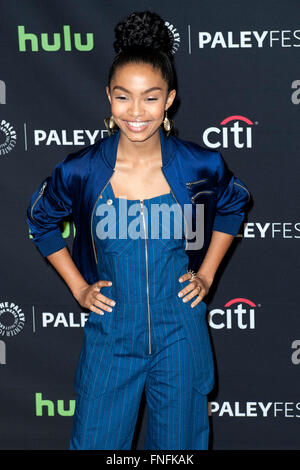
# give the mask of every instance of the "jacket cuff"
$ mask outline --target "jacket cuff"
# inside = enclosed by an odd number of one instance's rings
[[[33,239],[34,244],[35,244],[43,256],[45,257],[67,246],[66,242],[61,233],[60,229],[56,229],[58,230],[52,231],[50,232],[47,237],[43,238],[42,240],[36,241]]]
[[[243,221],[244,217],[239,216],[231,214],[227,215],[222,215],[216,214],[213,225],[213,230],[214,230],[227,233],[232,235],[235,236],[238,234],[240,227]]]

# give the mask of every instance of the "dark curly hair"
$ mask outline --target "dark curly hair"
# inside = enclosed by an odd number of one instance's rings
[[[174,40],[172,34],[161,17],[155,13],[148,10],[143,12],[134,12],[121,22],[119,22],[115,28],[115,40],[113,44],[116,55],[110,68],[108,78],[108,85],[110,84],[117,68],[126,64],[134,62],[137,63],[149,63],[155,68],[159,68],[168,85],[168,92],[172,89],[176,88],[175,71],[173,60],[173,50]]]

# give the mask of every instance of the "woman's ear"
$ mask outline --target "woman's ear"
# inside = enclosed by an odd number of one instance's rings
[[[166,111],[172,104],[175,98],[176,94],[176,90],[174,89],[170,91],[167,98],[166,103],[166,109],[165,107]]]
[[[105,87],[106,93],[107,95],[110,103],[111,103],[111,99],[109,87],[107,86]]]

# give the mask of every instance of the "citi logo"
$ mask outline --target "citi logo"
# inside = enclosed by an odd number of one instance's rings
[[[221,128],[217,127],[210,127],[205,130],[203,134],[203,141],[206,146],[210,148],[217,148],[219,147],[228,148],[229,144],[239,149],[246,147],[247,148],[252,148],[252,126],[255,124],[251,120],[241,115],[233,115],[226,118],[220,122]]]
[[[49,33],[41,33],[40,35],[29,32],[25,32],[25,25],[18,25],[18,43],[20,52],[27,52],[27,48],[33,52],[37,52],[41,49],[48,52],[54,52],[62,49],[68,52],[74,49],[81,51],[91,51],[94,47],[94,37],[93,33],[86,33],[86,40],[84,44],[80,33],[75,33],[71,34],[71,29],[70,25],[63,25],[63,33],[56,32],[51,34],[51,38],[49,41]]]
[[[245,298],[234,298],[226,303],[224,306],[224,309],[214,309],[210,311],[208,316],[209,322],[210,327],[214,329],[231,329],[235,328],[242,329],[255,329],[255,309],[257,306],[255,303]]]

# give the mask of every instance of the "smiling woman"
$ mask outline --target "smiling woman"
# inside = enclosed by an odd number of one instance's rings
[[[113,75],[109,86],[106,87],[107,96],[111,104],[112,115],[115,123],[122,131],[120,142],[121,147],[128,144],[124,138],[125,137],[132,142],[144,141],[156,134],[164,117],[164,113],[173,103],[176,93],[174,89],[168,92],[168,87],[166,82],[163,78],[160,69],[153,68],[152,64],[142,63],[130,63],[120,67]],[[156,85],[148,87],[152,84]]]
[[[40,185],[34,193],[27,211],[27,220],[35,243],[64,279],[80,305],[89,310],[75,380],[77,394],[70,449],[130,449],[142,393],[145,387],[148,410],[148,420],[144,449],[207,449],[209,433],[207,397],[214,385],[214,365],[206,318],[206,305],[203,300],[210,288],[219,265],[244,219],[244,208],[250,196],[245,186],[227,167],[220,153],[180,139],[173,134],[173,123],[166,114],[176,98],[175,73],[173,58],[173,37],[162,19],[155,12],[133,12],[116,26],[115,57],[109,72],[106,90],[112,113],[105,121],[109,135],[74,154],[68,155]],[[77,230],[71,258],[59,228],[60,221],[72,212]],[[164,206],[166,214],[177,208],[178,218],[160,222],[160,212],[151,210],[156,205]],[[104,215],[108,212],[116,214],[106,232]],[[155,213],[158,230],[149,222],[149,213]],[[133,220],[122,211],[123,203],[128,203],[128,214]],[[108,240],[110,232],[114,239]]]

